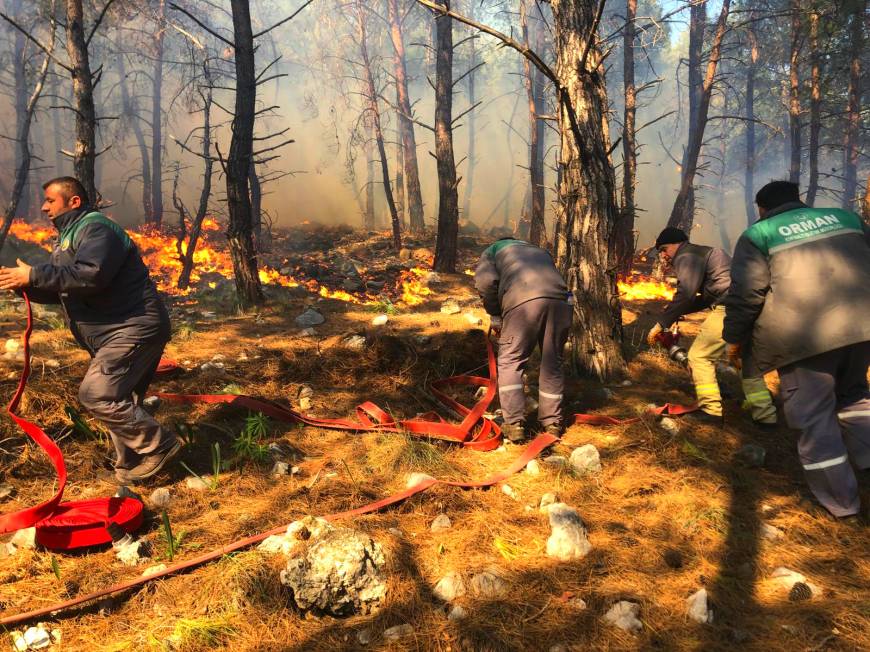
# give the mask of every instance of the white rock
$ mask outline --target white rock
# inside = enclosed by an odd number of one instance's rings
[[[369,644],[372,639],[372,633],[371,629],[367,628],[360,630],[357,634],[357,640],[359,644],[364,646]]]
[[[389,319],[388,315],[384,314],[380,314],[373,318],[371,322],[373,326],[382,326],[388,323]]]
[[[353,335],[346,338],[341,342],[343,346],[352,350],[360,351],[365,349],[366,345],[366,337],[359,335]]]
[[[23,633],[17,630],[12,630],[10,633],[13,643],[13,650],[16,652],[26,652],[28,648],[27,643],[24,638]]]
[[[290,470],[290,464],[286,462],[282,461],[276,461],[273,466],[271,473],[274,476],[279,477],[284,476],[289,474]]]
[[[762,523],[760,530],[762,538],[769,541],[774,541],[784,537],[784,532],[778,528],[767,523]]]
[[[415,486],[423,482],[427,481],[434,480],[434,478],[427,474],[419,472],[414,472],[409,474],[406,481],[406,488],[410,488]]]
[[[450,529],[452,525],[450,518],[445,514],[439,514],[433,521],[430,527],[432,532],[438,532]]]
[[[221,362],[225,360],[227,358],[222,354],[216,354],[212,356],[211,361],[214,362]]]
[[[16,531],[10,542],[18,548],[31,549],[35,549],[36,545],[36,532],[34,527],[32,527]]]
[[[453,621],[459,621],[465,619],[468,615],[466,610],[460,605],[453,606],[448,615],[448,620]]]
[[[470,582],[471,592],[475,597],[487,599],[492,599],[500,597],[506,593],[508,588],[507,582],[502,578],[500,569],[495,568],[491,568],[473,576]]]
[[[587,603],[581,598],[577,597],[573,597],[566,602],[566,606],[570,608],[578,611],[582,611],[587,609]]]
[[[33,650],[37,650],[44,649],[51,646],[52,642],[50,634],[41,624],[27,629],[24,633],[23,638],[26,645],[26,649]]]
[[[173,499],[169,488],[165,487],[159,487],[152,492],[149,498],[149,501],[152,506],[158,509],[164,509],[168,507]]]
[[[438,581],[433,589],[433,594],[439,599],[445,602],[451,602],[458,598],[463,597],[466,593],[466,587],[461,574],[455,571],[451,571],[441,578]]]
[[[20,347],[19,340],[12,338],[6,340],[5,345],[5,352],[13,354],[17,353]]]
[[[285,541],[285,537],[282,535],[270,535],[258,545],[258,549],[266,553],[275,554],[283,552]]]
[[[678,433],[680,429],[677,421],[669,417],[663,417],[659,422],[660,427],[666,432],[670,434],[674,434]]]
[[[600,461],[600,456],[599,452],[595,446],[591,444],[587,444],[573,450],[569,460],[571,465],[576,472],[582,475],[584,474],[600,472],[602,468]]]
[[[531,459],[527,464],[525,468],[526,473],[533,477],[540,475],[541,471],[541,466],[537,459]]]
[[[153,566],[152,566],[145,569],[142,574],[142,577],[146,577],[162,572],[168,567],[164,564],[158,564]]]
[[[148,555],[150,551],[150,547],[146,541],[138,539],[116,549],[115,554],[119,561],[125,565],[130,566],[135,566],[149,559]]]
[[[385,630],[383,636],[385,640],[394,641],[404,637],[409,636],[414,634],[414,628],[408,624],[403,624],[388,628],[389,629]]]
[[[708,606],[708,599],[706,589],[701,588],[687,599],[687,614],[690,619],[699,624],[708,624],[713,622],[713,613]]]
[[[462,311],[457,302],[452,300],[448,300],[443,303],[440,308],[440,312],[447,315],[452,315],[457,314]]]
[[[573,508],[563,503],[555,503],[549,507],[548,512],[549,520],[552,530],[547,542],[547,555],[563,561],[578,559],[585,557],[591,549],[591,544],[588,540],[586,529],[578,512]]]
[[[225,369],[225,364],[222,362],[205,362],[200,367],[201,370],[206,372],[211,371],[221,371]]]
[[[622,381],[621,386],[624,387],[628,387],[632,386],[632,381],[628,379]]]
[[[553,493],[545,493],[541,497],[539,505],[539,511],[546,513],[551,505],[558,503],[558,497]]]
[[[518,500],[518,496],[514,488],[507,484],[503,484],[501,487],[504,494],[510,498],[514,500]]]
[[[771,573],[771,580],[777,585],[789,591],[799,582],[807,585],[811,592],[813,598],[821,594],[820,587],[811,582],[807,577],[800,573],[789,569],[785,567],[778,567]]]
[[[210,488],[209,484],[202,478],[194,476],[190,476],[185,479],[185,486],[189,489],[195,491],[204,491]]]
[[[605,621],[625,631],[636,632],[642,630],[643,626],[639,619],[640,609],[640,605],[636,603],[628,601],[619,601],[613,605],[603,617]]]
[[[404,533],[398,528],[389,528],[388,531],[392,535],[400,538],[404,536]]]
[[[559,455],[551,455],[542,459],[541,462],[549,466],[554,467],[558,469],[565,468],[570,463],[566,457]]]
[[[479,326],[483,324],[483,320],[477,316],[470,312],[469,312],[464,315],[468,323],[474,326]]]
[[[301,396],[298,401],[299,409],[304,412],[310,410],[312,406],[312,401],[310,397],[306,396]]]

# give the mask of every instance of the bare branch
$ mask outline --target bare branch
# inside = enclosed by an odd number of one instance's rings
[[[185,9],[172,2],[168,4],[171,8],[184,14],[203,29],[216,38],[232,48],[235,49],[235,44],[230,40],[226,38],[205,24]]]
[[[102,22],[105,17],[108,10],[115,1],[116,0],[108,0],[104,6],[101,12],[98,17],[94,23],[90,32],[85,41],[86,46],[89,46],[91,41]]]
[[[0,12],[0,16],[43,51],[57,65],[71,73],[73,72],[72,67],[58,59],[54,55],[50,49],[49,49],[14,20],[3,12]]]
[[[314,1],[312,0],[308,0],[291,15],[266,29],[254,34],[252,38],[256,39],[264,35],[291,20],[297,16],[300,13],[309,5]]]

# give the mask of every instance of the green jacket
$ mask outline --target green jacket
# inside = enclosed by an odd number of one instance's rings
[[[765,372],[848,345],[870,340],[870,232],[855,213],[835,208],[814,209],[797,202],[779,207],[745,231],[737,243],[731,269],[731,286],[724,302],[726,309],[723,337],[728,343],[741,343],[747,346],[751,372]]]

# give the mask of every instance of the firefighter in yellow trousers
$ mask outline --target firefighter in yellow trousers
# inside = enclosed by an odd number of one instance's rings
[[[726,345],[722,335],[725,313],[722,303],[730,285],[730,257],[721,249],[691,244],[684,232],[674,228],[665,228],[656,240],[656,248],[666,261],[670,261],[678,280],[677,293],[648,335],[648,342],[652,345],[660,333],[685,314],[710,310],[688,353],[688,360],[696,392],[699,411],[690,416],[697,420],[718,425],[723,423],[722,399],[716,376],[716,362],[725,357]],[[762,377],[742,377],[742,385],[745,396],[745,405],[756,424],[766,427],[774,426],[778,417],[769,391]]]

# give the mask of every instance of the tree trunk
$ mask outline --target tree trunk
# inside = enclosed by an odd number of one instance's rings
[[[637,169],[637,155],[635,139],[636,100],[634,43],[636,35],[635,21],[637,8],[637,0],[626,0],[626,20],[623,32],[623,68],[624,112],[622,137],[623,157],[623,199],[620,216],[616,231],[616,253],[618,261],[618,273],[627,276],[631,269],[634,251],[634,226],[636,213],[635,192]]]
[[[814,205],[818,191],[819,179],[819,155],[821,124],[821,92],[820,69],[820,58],[818,38],[819,20],[819,13],[815,10],[810,13],[811,82],[810,114],[809,157],[809,178],[805,202],[810,206]]]
[[[249,0],[231,0],[234,33],[236,86],[234,114],[232,124],[232,138],[226,165],[226,181],[229,222],[227,237],[234,270],[235,281],[240,308],[245,309],[263,303],[264,297],[258,273],[258,265],[252,237],[251,208],[248,179],[252,156],[256,96],[255,57]]]
[[[55,153],[55,176],[64,176],[66,173],[66,165],[65,156],[62,152],[63,146],[63,140],[67,132],[62,125],[61,119],[63,112],[57,109],[51,110],[52,122],[52,127]],[[52,73],[50,77],[49,95],[55,97],[54,101],[59,101],[60,86],[58,83],[58,78],[56,73]]]
[[[162,95],[164,56],[164,42],[166,26],[165,15],[165,0],[157,0],[158,12],[157,32],[154,36],[154,64],[151,120],[152,126],[152,143],[151,147],[153,176],[151,205],[152,209],[149,215],[149,221],[159,228],[162,221],[163,207],[162,167],[163,142],[162,135]]]
[[[789,139],[790,151],[789,180],[799,185],[801,173],[801,136],[800,99],[799,58],[801,41],[800,0],[791,0],[791,43],[789,65]]]
[[[435,150],[439,187],[439,205],[435,254],[433,269],[439,272],[454,273],[456,269],[458,228],[458,202],[457,179],[453,146],[452,120],[453,64],[453,20],[445,16],[439,16],[435,18],[436,26],[436,72],[435,95]]]
[[[395,192],[395,198],[396,208],[399,218],[400,227],[404,231],[406,227],[405,212],[405,197],[403,148],[400,138],[395,147],[396,163]]]
[[[612,239],[618,215],[614,169],[608,153],[610,148],[607,118],[608,104],[600,50],[596,42],[596,3],[552,0],[556,55],[556,74],[559,84],[561,147],[559,159],[560,180],[555,243],[556,261],[576,299],[571,337],[572,345],[571,353],[575,365],[604,381],[625,374],[626,365],[621,348],[622,338],[621,306],[616,286],[616,263],[612,248]]]
[[[388,5],[391,37],[394,55],[394,73],[397,93],[398,113],[398,123],[403,151],[404,168],[410,231],[418,233],[422,232],[425,226],[414,127],[411,117],[411,109],[408,91],[405,51],[399,5],[399,0],[389,0]]]
[[[756,162],[755,97],[755,85],[759,50],[753,22],[755,14],[751,13],[747,30],[749,53],[749,60],[746,73],[745,110],[746,124],[746,137],[745,148],[746,152],[744,182],[744,200],[747,222],[750,227],[756,220],[757,216],[754,198],[755,194],[755,182],[754,177]]]
[[[22,132],[23,123],[31,120],[32,116],[27,115],[28,97],[28,89],[26,69],[26,48],[30,45],[22,31],[15,30],[14,47],[15,54],[12,58],[16,136]],[[16,173],[22,166],[25,156],[27,160],[27,170],[25,174],[25,179],[29,179],[30,155],[28,141],[26,149],[22,147],[20,142],[15,141],[15,167]],[[13,218],[29,212],[31,198],[26,190],[22,188],[16,201],[18,214],[14,215]],[[22,13],[21,0],[16,0],[12,7],[13,15],[20,20]]]
[[[93,93],[93,81],[90,68],[88,50],[84,32],[84,22],[82,0],[66,0],[66,42],[73,86],[73,104],[75,116],[75,125],[76,139],[74,153],[74,174],[82,184],[92,204],[96,205],[99,199],[95,183],[95,169],[96,149],[95,140],[96,118]]]
[[[366,180],[365,203],[365,210],[363,224],[365,230],[372,231],[376,229],[375,210],[374,183],[374,130],[371,121],[371,115],[364,116],[363,123],[366,130],[364,150],[366,161]]]
[[[527,217],[529,224],[529,241],[538,247],[546,240],[544,218],[544,203],[543,124],[539,118],[540,100],[543,82],[541,73],[533,67],[528,59],[523,58],[524,78],[528,105],[530,190]],[[536,25],[532,27],[534,35],[531,39],[528,21],[528,3],[524,0],[519,7],[523,40],[526,45],[540,51],[540,28]]]
[[[257,173],[255,164],[252,159],[249,169],[249,175],[248,179],[251,199],[251,219],[255,250],[260,253],[265,250],[262,214],[262,189],[260,180]]]
[[[153,214],[152,199],[152,182],[149,152],[142,129],[136,105],[132,99],[128,87],[128,82],[123,55],[117,58],[120,80],[119,85],[121,94],[122,108],[125,117],[134,135],[141,158],[142,192],[142,203],[144,216],[149,223]]]
[[[857,170],[860,151],[859,140],[861,125],[861,58],[864,53],[864,20],[867,10],[867,0],[859,0],[852,5],[850,35],[850,70],[846,116],[846,131],[844,139],[844,175],[842,207],[848,210],[854,210],[857,197]]]
[[[20,201],[28,180],[32,156],[29,143],[33,116],[44,85],[51,58],[47,54],[37,73],[34,88],[21,107],[21,112],[17,117],[15,148],[16,169],[9,202],[4,213],[2,227],[0,227],[0,250],[2,250],[8,235],[12,222],[16,217]],[[55,33],[54,15],[55,3],[51,2],[51,25],[50,40],[48,46],[49,51],[54,51]],[[15,9],[16,18],[21,15],[21,7],[18,3]],[[23,59],[23,50],[16,50],[16,56]],[[21,83],[26,83],[26,75],[22,75]]]
[[[693,204],[694,191],[693,187],[706,126],[711,95],[721,52],[721,45],[726,29],[727,19],[730,7],[730,0],[723,0],[722,7],[713,41],[699,100],[695,126],[690,130],[682,174],[682,182],[667,225],[682,228],[688,233],[691,229],[693,214],[690,208]]]
[[[365,94],[368,111],[371,119],[380,162],[384,190],[391,218],[393,246],[397,252],[401,249],[401,225],[391,186],[391,178],[389,172],[388,158],[385,145],[378,102],[378,97],[367,46],[367,33],[363,5],[358,3],[357,8],[359,45],[363,68],[365,84]]]

